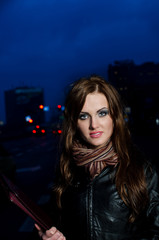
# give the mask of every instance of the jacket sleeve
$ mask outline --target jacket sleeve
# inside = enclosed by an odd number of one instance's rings
[[[148,239],[149,240],[159,240],[159,178],[157,168],[154,166],[150,166],[152,167],[147,167],[146,173],[147,181],[147,185],[149,196],[149,203],[146,214],[147,214],[148,222],[149,222],[150,236]],[[146,238],[145,240],[147,240]]]

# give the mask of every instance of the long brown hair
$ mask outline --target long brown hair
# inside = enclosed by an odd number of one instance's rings
[[[109,106],[110,115],[113,121],[114,125],[114,129],[113,133],[112,138],[113,145],[118,155],[119,159],[119,165],[116,174],[115,181],[118,192],[120,196],[127,206],[129,206],[131,210],[131,214],[129,219],[130,223],[134,221],[136,217],[145,206],[146,204],[146,199],[148,199],[146,186],[146,182],[144,174],[143,165],[135,162],[133,158],[131,158],[130,148],[131,142],[130,134],[124,119],[123,114],[123,106],[121,101],[120,96],[115,88],[111,84],[107,82],[100,76],[93,75],[87,78],[82,78],[74,83],[72,87],[67,96],[65,104],[65,116],[63,126],[63,147],[61,156],[60,161],[60,175],[54,189],[56,193],[58,206],[61,207],[61,203],[60,199],[63,192],[72,181],[74,177],[74,173],[72,157],[72,150],[73,142],[77,137],[77,122],[79,114],[84,104],[86,97],[89,93],[98,92],[104,94],[108,102]]]

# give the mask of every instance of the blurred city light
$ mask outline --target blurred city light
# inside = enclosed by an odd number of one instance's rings
[[[50,110],[49,106],[44,106],[43,110],[45,111],[49,111]]]
[[[61,109],[63,112],[65,110],[65,106],[62,106]]]
[[[66,110],[65,109],[65,106],[59,105],[57,105],[57,108],[62,111]]]
[[[4,122],[2,121],[0,121],[0,126],[4,125]]]
[[[25,119],[28,123],[31,118],[31,116],[29,115],[25,117]]]
[[[39,105],[39,108],[42,109],[45,107],[43,105]]]
[[[156,121],[156,125],[159,125],[159,119],[157,117]]]
[[[29,123],[33,123],[33,119],[29,119]]]
[[[57,105],[57,108],[60,109],[61,109],[61,105]]]

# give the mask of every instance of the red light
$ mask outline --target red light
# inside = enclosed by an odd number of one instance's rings
[[[51,132],[54,134],[56,134],[56,131],[54,130]]]
[[[36,132],[36,130],[34,130],[31,132],[35,134]]]
[[[63,132],[60,130],[58,130],[58,133],[61,134]]]
[[[43,105],[39,105],[39,108],[42,109],[45,107]]]
[[[39,129],[41,127],[38,125],[36,125],[36,128]]]
[[[45,133],[45,130],[43,129],[40,131],[43,133]]]
[[[61,109],[61,105],[57,105],[57,108],[60,109]]]
[[[29,119],[29,123],[33,123],[33,120],[31,119]]]

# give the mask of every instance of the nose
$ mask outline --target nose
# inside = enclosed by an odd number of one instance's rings
[[[91,129],[92,130],[97,128],[98,126],[98,119],[94,116],[95,117],[91,117],[90,120],[90,124],[89,129]]]

